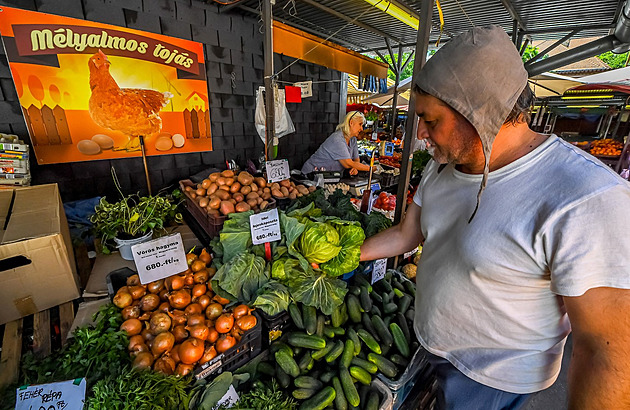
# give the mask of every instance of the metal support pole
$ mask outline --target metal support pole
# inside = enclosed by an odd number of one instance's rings
[[[617,117],[617,122],[616,120],[615,126],[611,134],[611,138],[614,139],[615,139],[621,123],[621,119],[625,111],[626,111],[625,108],[622,108],[619,113]]]
[[[415,110],[415,94],[411,92],[409,101],[409,105],[401,164],[401,169],[400,180],[397,192],[397,201],[394,220],[394,223],[400,223],[406,207],[406,198],[411,169],[411,148],[413,141],[417,133],[417,116]],[[411,83],[414,84],[420,72],[426,61],[426,56],[428,51],[432,12],[434,4],[434,0],[422,0],[421,4],[420,19],[420,26],[417,33],[416,46],[416,56],[414,62],[414,69]]]
[[[341,73],[340,91],[339,108],[339,119],[338,123],[342,123],[345,117],[346,113],[347,102],[348,90],[348,73]]]
[[[398,54],[398,58],[396,64],[396,75],[393,96],[391,118],[392,116],[391,125],[391,139],[394,140],[396,133],[397,105],[398,95],[398,86],[399,86],[402,67],[402,46],[403,45],[399,44]]]
[[[512,36],[512,40],[513,44],[517,45],[518,35],[518,22],[515,18],[513,21]]]
[[[275,137],[275,103],[274,82],[271,77],[274,73],[273,58],[273,33],[272,10],[272,0],[263,0],[263,7],[264,33],[264,73],[266,120],[266,130],[265,149],[266,159],[270,161],[273,157],[273,145]]]

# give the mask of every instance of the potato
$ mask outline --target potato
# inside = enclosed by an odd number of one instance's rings
[[[296,199],[297,197],[297,195],[295,191],[293,191],[289,194],[289,198],[292,199]]]
[[[208,179],[204,179],[201,184],[201,187],[207,190],[212,183],[212,181]]]
[[[215,192],[215,195],[223,201],[228,200],[230,197],[230,195],[228,191],[222,190],[220,189]]]
[[[221,176],[227,178],[233,178],[234,176],[234,171],[230,170],[225,170],[221,172]]]
[[[200,207],[204,208],[208,206],[209,202],[208,198],[206,197],[199,197],[199,199],[198,203]]]
[[[250,188],[252,192],[256,192],[260,189],[259,188],[255,183],[250,185]]]
[[[251,208],[249,204],[244,202],[240,202],[242,203],[238,203],[235,207],[236,212],[246,212],[250,210]]]
[[[255,199],[259,197],[258,193],[256,192],[253,192],[249,193],[246,197],[246,199]]]
[[[221,185],[220,187],[219,185],[219,190],[223,190],[227,192],[230,192],[230,186],[226,185]]]
[[[230,214],[235,212],[235,209],[234,204],[228,201],[221,201],[220,208],[220,210],[221,214],[226,215]]]
[[[270,191],[272,190],[268,187],[265,187],[263,190],[263,192],[268,193],[272,192]]]
[[[235,205],[237,203],[235,199],[232,198],[228,200],[230,202]]]
[[[198,196],[197,195],[193,190],[191,193],[190,191],[190,196],[193,200],[194,199]]]
[[[208,205],[209,208],[217,210],[219,209],[221,203],[221,199],[214,197],[216,198],[211,198]]]
[[[245,185],[241,187],[240,192],[241,194],[246,195],[253,191],[249,185]]]
[[[316,187],[314,186],[309,186],[308,189],[309,193],[311,193],[315,191],[316,189]]]
[[[189,192],[193,190],[192,186],[185,186],[184,190],[187,192]]]
[[[256,199],[249,199],[245,202],[252,208],[253,208],[258,205],[258,203]]]
[[[216,172],[218,173],[214,173],[209,175],[209,179],[213,182],[216,182],[219,177],[220,177],[220,173]]]
[[[207,189],[207,195],[211,195],[215,193],[217,191],[218,187],[219,186],[215,183],[211,183]]]
[[[287,187],[283,186],[280,189],[280,190],[285,197],[289,195],[289,189],[288,191]]]
[[[279,182],[280,186],[284,187],[288,187],[287,188],[291,186],[291,181],[288,179],[286,179]]]
[[[242,185],[249,185],[253,183],[254,179],[252,175],[245,171],[242,171],[238,176],[238,182]]]
[[[206,194],[206,190],[202,188],[198,188],[195,192],[197,196],[205,196]]]
[[[234,183],[235,182],[233,178],[225,178],[225,185],[232,186]]]
[[[216,209],[212,209],[208,207],[207,209],[206,207],[206,211],[208,215],[216,216],[220,216],[220,212]]]
[[[263,192],[262,196],[263,200],[269,200],[271,197],[271,192]]]
[[[233,195],[233,199],[235,199],[237,203],[239,202],[243,202],[245,198],[243,194],[239,193],[234,193]]]
[[[273,190],[276,189],[276,190],[280,190],[280,185],[277,183],[272,183],[270,187],[272,191]]]
[[[226,185],[226,178],[222,177],[218,177],[216,181],[216,183],[220,186]]]
[[[274,197],[279,198],[284,198],[284,195],[280,190],[276,189],[272,189],[272,191],[271,192]]]
[[[241,188],[241,184],[238,182],[234,182],[230,187],[230,192],[234,194],[235,193],[239,192]]]
[[[291,188],[292,187],[296,187],[296,184],[292,181],[290,181]]]
[[[258,187],[263,188],[265,188],[267,185],[267,183],[265,179],[261,177],[257,177],[255,178],[254,179],[255,184],[256,183]]]
[[[259,197],[256,199],[258,205],[262,203],[263,202],[263,198]]]
[[[298,191],[297,196],[298,198],[303,197],[303,194],[299,192]]]
[[[269,205],[268,201],[264,200],[266,201],[263,201],[260,205],[260,210],[265,210],[268,206]]]

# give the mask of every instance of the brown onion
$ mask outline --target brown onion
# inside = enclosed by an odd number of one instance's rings
[[[162,311],[160,312],[168,313],[170,310],[170,304],[167,302],[163,302],[158,306],[157,311]]]
[[[216,357],[218,353],[217,352],[214,345],[210,345],[205,348],[204,353],[202,357],[199,361],[199,364],[203,364],[206,363]]]
[[[225,313],[218,317],[215,323],[215,327],[218,332],[221,333],[227,333],[231,331],[229,330],[232,330],[234,323],[234,318],[231,313]]]
[[[164,280],[160,279],[149,283],[147,286],[147,289],[150,293],[155,294],[159,294],[159,293],[163,288],[164,290]]]
[[[151,313],[152,312],[144,312],[138,319],[142,321],[148,321],[150,319]]]
[[[212,261],[212,257],[205,248],[203,248],[198,258],[203,261],[206,265],[210,263]]]
[[[212,303],[207,307],[206,312],[206,317],[209,319],[213,320],[218,318],[223,312],[223,307],[221,304],[217,303]]]
[[[222,335],[217,341],[215,345],[216,351],[219,353],[223,353],[235,346],[236,342],[236,341],[233,336],[227,335]]]
[[[232,310],[234,318],[238,319],[243,316],[247,315],[251,312],[252,308],[251,310],[247,305],[242,304],[237,306]]]
[[[173,308],[179,309],[183,309],[191,303],[191,296],[186,290],[182,289],[183,290],[179,290],[172,292],[169,296],[169,302]]]
[[[181,344],[179,350],[179,354],[181,362],[185,364],[193,364],[197,362],[203,356],[204,350],[204,341],[193,338],[189,338]]]
[[[202,313],[203,309],[201,305],[197,303],[192,303],[186,307],[185,310],[184,310],[187,315],[200,314]]]
[[[119,308],[125,308],[131,305],[133,301],[132,295],[130,293],[126,292],[119,292],[114,296],[113,300],[113,304]]]
[[[247,331],[251,329],[256,326],[257,322],[257,320],[255,316],[251,315],[245,315],[240,318],[236,321],[236,325],[243,331]]]
[[[197,299],[196,303],[198,303],[201,307],[204,311],[211,302],[210,297],[206,294],[204,294]]]
[[[172,326],[176,326],[185,325],[187,322],[187,316],[183,311],[179,310],[174,310],[168,313],[172,320]]]
[[[183,377],[189,374],[193,371],[194,367],[193,365],[183,364],[184,363],[179,363],[176,368],[175,371],[175,375]]]
[[[147,344],[143,344],[145,343],[141,344],[138,344],[133,347],[133,349],[130,349],[130,353],[134,356],[142,352],[148,352],[151,350],[150,349]]]
[[[129,341],[128,350],[131,351],[136,345],[141,344],[145,344],[145,341],[142,335],[140,334],[129,337]]]
[[[153,341],[151,349],[154,356],[158,356],[163,353],[170,351],[174,345],[175,341],[174,335],[167,331],[168,332],[163,332],[157,335]]]
[[[194,273],[193,280],[194,278],[194,283],[199,284],[204,284],[208,281],[209,277],[209,272],[205,269],[203,269],[199,271]]]
[[[171,286],[172,290],[176,291],[181,289],[185,286],[185,281],[183,277],[175,275],[174,277],[173,275],[171,282]]]
[[[149,293],[141,298],[140,300],[140,304],[139,305],[141,310],[146,311],[152,311],[156,309],[159,305],[160,303],[160,299],[158,295]]]
[[[201,314],[195,314],[188,316],[187,326],[194,326],[200,324],[205,324],[205,317]]]
[[[154,359],[153,355],[149,352],[141,352],[136,355],[136,356],[133,362],[133,368],[138,369],[149,369],[153,363]]]
[[[205,294],[207,290],[207,286],[204,284],[195,284],[192,289],[192,296],[196,298],[199,297],[200,297]]]
[[[184,280],[184,285],[189,288],[193,286],[194,284],[194,277],[192,273],[185,275]]]
[[[138,274],[134,274],[127,278],[126,283],[127,286],[136,286],[140,285],[140,279]]]
[[[151,331],[150,329],[146,328],[142,330],[141,334],[143,338],[147,343],[148,345],[148,342],[153,340],[155,337],[155,336]]]
[[[233,337],[234,337],[237,342],[240,342],[242,334],[241,328],[240,330],[238,327],[239,326],[233,326],[230,332],[228,333]]]
[[[167,356],[164,356],[154,362],[153,369],[156,371],[168,375],[172,375],[175,369],[176,365],[175,361],[171,358]]]
[[[133,318],[138,318],[140,315],[140,310],[139,306],[128,306],[124,308],[123,308],[121,312],[123,320],[127,320]]]
[[[208,336],[206,340],[211,343],[215,343],[219,337],[219,333],[217,331],[214,327],[209,327],[209,332]]]
[[[128,286],[128,290],[134,300],[142,298],[147,292],[145,287],[139,285],[137,286]]]
[[[159,295],[161,301],[168,301],[168,296],[169,294],[167,289],[164,289],[160,291],[158,295]]]
[[[209,275],[210,279],[211,278],[216,274],[217,270],[215,267],[209,267],[207,268]]]
[[[153,334],[156,335],[170,330],[172,322],[171,318],[168,314],[161,312],[156,312],[152,314],[150,319],[149,326],[150,329]]]
[[[188,266],[189,266],[197,259],[197,255],[191,252],[191,253],[186,254],[186,258]]]
[[[128,336],[132,336],[140,334],[142,330],[142,324],[140,320],[138,319],[133,318],[125,321],[121,324],[120,329],[121,330],[123,330],[127,332]]]
[[[179,347],[182,345],[178,344],[175,344],[177,345],[174,345],[170,352],[167,354],[177,363],[179,363],[181,361],[179,355]]]
[[[229,303],[230,301],[227,299],[222,297],[217,294],[213,298],[214,301],[222,305],[225,305]]]
[[[195,260],[191,265],[191,269],[193,272],[197,272],[201,270],[206,268],[206,263],[201,260]]]
[[[199,325],[189,326],[185,328],[190,332],[190,337],[205,341],[208,338],[209,334],[209,328],[206,326],[202,324],[197,324]]]
[[[175,338],[176,343],[180,343],[185,340],[189,337],[189,333],[186,329],[185,326],[180,325],[173,328],[172,332]]]

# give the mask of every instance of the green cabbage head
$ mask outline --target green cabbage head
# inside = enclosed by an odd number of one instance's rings
[[[300,252],[309,263],[321,264],[330,260],[338,255],[341,249],[339,245],[339,235],[336,229],[332,226],[326,223],[320,222],[309,222],[305,230],[300,237]]]

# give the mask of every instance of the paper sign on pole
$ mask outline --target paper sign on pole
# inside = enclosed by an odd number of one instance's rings
[[[146,284],[156,280],[162,279],[177,273],[185,271],[188,267],[186,260],[186,256],[181,235],[179,233],[167,236],[132,246],[131,249],[141,284]]]
[[[279,160],[274,160],[265,162],[268,182],[271,183],[282,181],[290,178],[290,170],[288,160],[284,159]]]
[[[252,241],[253,245],[276,241],[281,239],[281,233],[279,221],[279,217],[277,209],[273,209],[266,212],[261,212],[250,216],[250,224]]]
[[[16,389],[16,410],[82,410],[84,407],[84,403],[86,388],[86,380],[83,378],[59,382],[23,387]]]
[[[385,259],[379,259],[374,261],[374,265],[372,273],[372,284],[384,278],[385,276],[387,265],[387,258],[383,258]]]
[[[306,81],[304,82],[298,82],[294,83],[294,86],[302,88],[301,89],[301,98],[310,97],[313,95],[312,90],[312,81]]]

